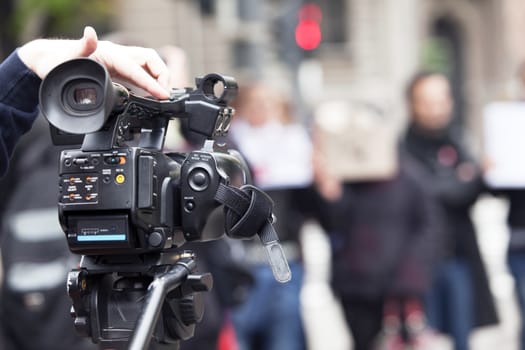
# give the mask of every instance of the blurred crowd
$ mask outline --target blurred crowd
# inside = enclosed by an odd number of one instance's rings
[[[260,242],[223,240],[195,246],[204,268],[215,272],[215,287],[207,294],[205,317],[192,340],[181,343],[181,349],[254,350],[299,350],[308,348],[300,298],[304,274],[301,234],[306,221],[316,221],[324,231],[331,247],[331,288],[340,303],[355,350],[432,349],[439,334],[449,335],[456,350],[470,349],[469,338],[474,328],[498,324],[498,316],[470,213],[473,206],[482,194],[507,197],[511,203],[508,222],[512,237],[508,255],[510,270],[516,281],[518,299],[522,316],[525,308],[525,191],[521,189],[493,189],[485,181],[483,176],[492,163],[474,158],[464,142],[463,132],[453,120],[455,111],[449,79],[439,72],[420,71],[406,85],[407,126],[400,133],[390,126],[388,112],[373,105],[355,101],[333,101],[317,106],[308,120],[298,116],[290,94],[262,80],[241,80],[239,93],[234,103],[236,115],[226,142],[244,156],[253,175],[253,183],[270,195],[274,202],[275,225],[292,272],[292,281],[282,284],[274,280]],[[93,347],[87,340],[77,337],[69,315],[69,303],[64,286],[67,272],[79,259],[69,253],[56,219],[56,186],[41,186],[56,183],[58,149],[51,145],[46,125],[36,125],[17,149],[7,175],[2,179],[0,212],[3,277],[0,315],[3,349],[88,349]],[[182,151],[199,147],[199,140],[184,140],[176,125],[167,142],[173,150]],[[182,52],[172,48],[170,64],[178,69],[185,63]],[[187,83],[175,80],[173,86]],[[525,338],[520,347],[525,350]]]

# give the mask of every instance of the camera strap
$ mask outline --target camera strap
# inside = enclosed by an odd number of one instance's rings
[[[246,185],[239,188],[220,183],[214,199],[224,205],[225,223],[225,232],[230,237],[240,239],[247,238],[251,238],[257,234],[265,248],[275,279],[280,282],[288,282],[291,278],[291,273],[277,234],[273,225],[273,217],[272,213],[274,204],[272,200],[266,193],[254,186]]]
[[[214,198],[224,205],[225,219],[225,230],[229,237],[236,238],[250,238],[262,231],[265,226],[272,221],[272,217],[273,201],[265,193],[253,186],[244,186],[240,188],[226,185],[221,183]]]

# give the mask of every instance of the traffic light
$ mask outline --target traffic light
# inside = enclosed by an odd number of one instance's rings
[[[317,49],[322,40],[321,24],[322,18],[322,12],[319,6],[313,3],[306,3],[299,8],[298,15],[298,21],[295,30],[295,41],[298,47],[306,51],[311,51]]]

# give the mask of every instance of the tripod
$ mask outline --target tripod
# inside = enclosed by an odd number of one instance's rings
[[[196,263],[194,253],[187,251],[171,256],[170,261],[162,261],[167,257],[160,254],[152,254],[140,257],[140,261],[116,264],[101,263],[97,258],[84,256],[78,269],[72,270],[68,276],[68,293],[74,303],[71,311],[77,331],[84,336],[89,337],[103,349],[128,349],[132,350],[153,349],[179,349],[179,340],[186,340],[193,336],[195,324],[201,320],[204,310],[204,304],[201,292],[210,291],[212,286],[211,273],[194,274]],[[154,342],[150,345],[152,338]]]

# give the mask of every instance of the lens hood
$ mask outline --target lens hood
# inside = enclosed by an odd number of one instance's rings
[[[63,63],[54,68],[42,82],[39,93],[41,112],[52,125],[65,132],[76,134],[83,134],[95,132],[101,129],[113,110],[115,97],[114,88],[107,71],[100,63],[88,58],[78,58]]]

